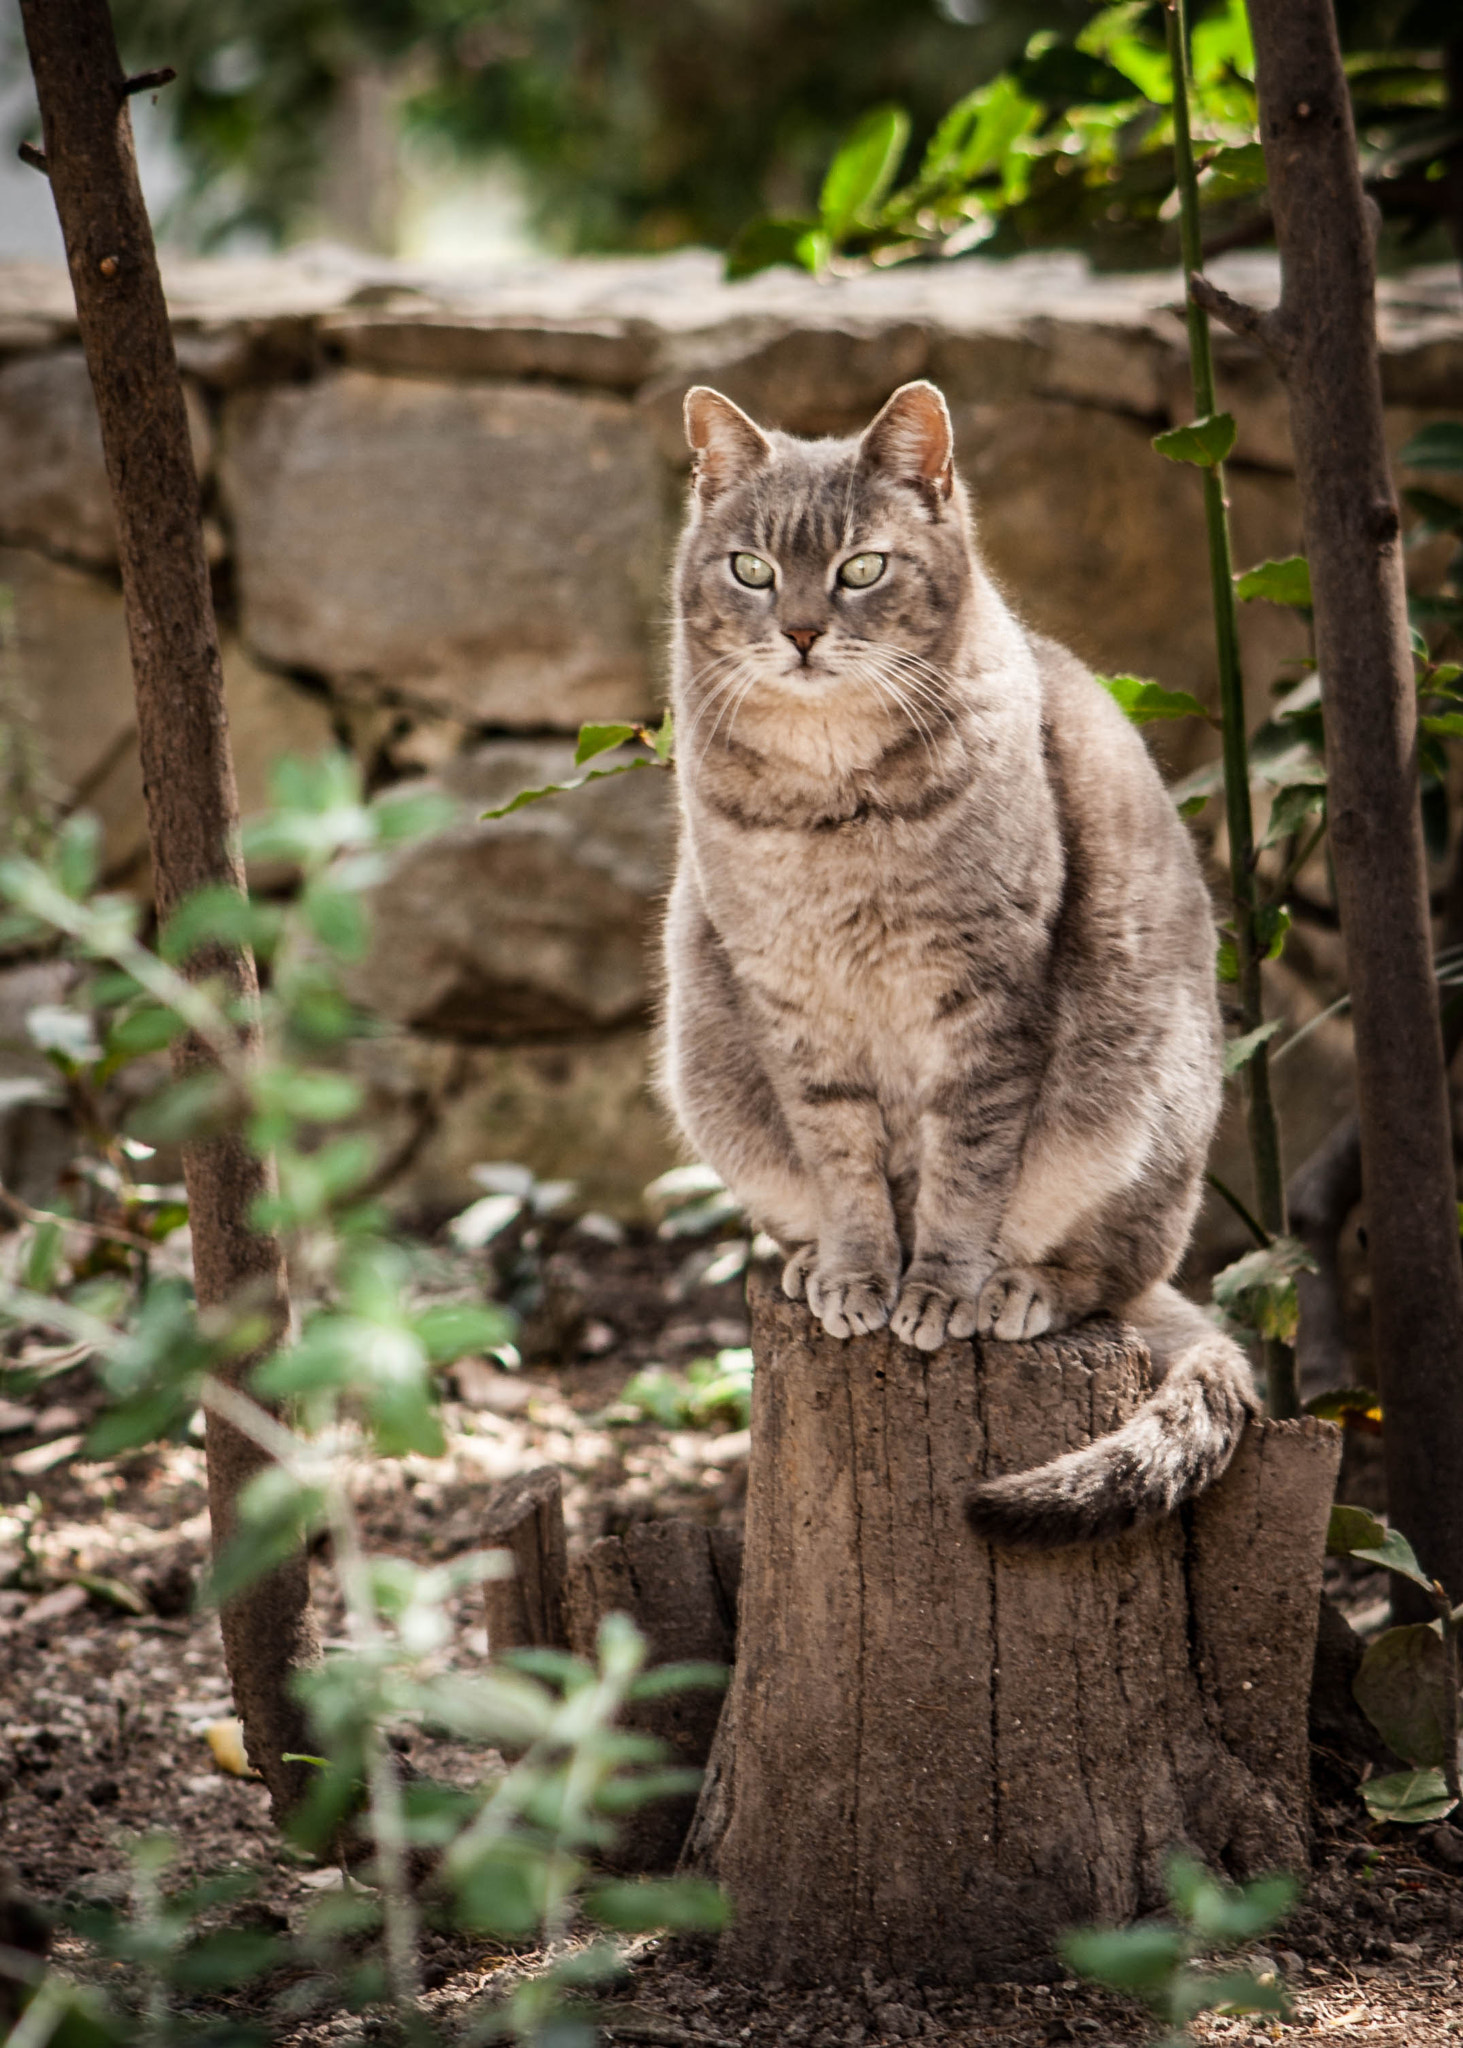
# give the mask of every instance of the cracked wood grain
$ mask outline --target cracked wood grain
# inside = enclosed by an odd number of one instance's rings
[[[1262,1425],[1248,1436],[1227,1478],[1179,1519],[1102,1546],[1034,1556],[992,1551],[966,1530],[958,1506],[971,1475],[1036,1463],[1114,1426],[1144,1398],[1149,1361],[1133,1334],[1107,1322],[1030,1345],[951,1345],[926,1360],[881,1334],[839,1345],[757,1277],[753,1279],[754,1416],[738,1661],[686,1859],[725,1881],[739,1910],[722,1952],[737,1972],[814,1983],[925,1970],[950,1983],[1009,1978],[1046,1967],[1058,1931],[1084,1918],[1128,1919],[1161,1903],[1164,1858],[1180,1842],[1232,1873],[1306,1864],[1305,1725],[1324,1525],[1340,1446],[1336,1431],[1316,1423]]]

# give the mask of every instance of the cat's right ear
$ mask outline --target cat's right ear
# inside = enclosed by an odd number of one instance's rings
[[[771,457],[771,444],[761,430],[731,401],[709,387],[695,386],[688,391],[683,404],[686,436],[695,456],[693,479],[697,499],[705,506],[730,486],[762,467]]]

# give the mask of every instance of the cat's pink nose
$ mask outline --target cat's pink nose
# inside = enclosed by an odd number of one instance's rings
[[[815,627],[796,627],[783,629],[784,634],[797,648],[803,661],[806,662],[810,651],[816,640],[821,637],[824,629]]]

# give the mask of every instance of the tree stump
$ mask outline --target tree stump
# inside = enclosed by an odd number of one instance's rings
[[[556,1466],[539,1466],[514,1476],[497,1488],[487,1504],[482,1525],[483,1547],[506,1550],[513,1563],[512,1577],[485,1581],[484,1601],[490,1653],[496,1656],[510,1649],[529,1647],[567,1647],[566,1617],[567,1575],[567,1545],[562,1500],[562,1479]]]
[[[613,1611],[628,1615],[646,1638],[649,1664],[704,1663],[731,1666],[735,1652],[737,1597],[742,1547],[735,1533],[673,1518],[634,1524],[621,1536],[600,1538],[570,1569],[566,1607],[569,1644],[578,1654],[593,1659],[600,1620]],[[722,1702],[720,1689],[693,1687],[630,1704],[622,1718],[625,1726],[661,1741],[672,1766],[699,1770],[708,1761]],[[673,1870],[697,1806],[694,1792],[651,1799],[619,1821],[616,1842],[604,1859],[610,1868],[626,1873]]]
[[[1055,1937],[1072,1924],[1127,1920],[1163,1903],[1164,1860],[1180,1844],[1232,1877],[1307,1865],[1307,1710],[1325,1524],[1339,1456],[1339,1433],[1314,1421],[1253,1426],[1223,1481],[1179,1516],[1107,1544],[1036,1555],[995,1550],[968,1531],[961,1502],[974,1477],[1030,1467],[1118,1426],[1145,1397],[1152,1368],[1137,1335],[1109,1321],[1029,1344],[953,1344],[919,1355],[884,1333],[839,1344],[759,1273],[750,1288],[757,1369],[737,1662],[685,1860],[723,1880],[737,1907],[721,1956],[738,1974],[812,1983],[921,1971],[949,1984],[1050,1973]]]

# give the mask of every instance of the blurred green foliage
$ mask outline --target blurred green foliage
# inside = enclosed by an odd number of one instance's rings
[[[334,115],[353,76],[383,77],[403,134],[427,137],[460,159],[507,157],[526,173],[538,229],[554,248],[598,251],[730,244],[751,218],[820,220],[826,168],[870,110],[900,109],[899,146],[887,175],[912,177],[951,106],[1002,76],[1019,98],[1017,134],[997,138],[1002,227],[989,252],[1043,244],[1086,247],[1104,264],[1172,261],[1159,111],[1134,93],[1132,77],[1102,49],[1081,47],[1101,10],[1086,0],[724,0],[661,8],[633,0],[114,0],[119,36],[130,61],[175,66],[180,76],[159,101],[189,168],[189,184],[171,227],[204,247],[246,227],[280,240],[308,225]],[[1407,239],[1436,230],[1454,186],[1463,34],[1455,0],[1338,0],[1365,153],[1388,214]],[[1122,8],[1129,44],[1163,48],[1162,7],[1154,0]],[[1213,195],[1242,216],[1247,193],[1241,163],[1235,189]],[[1082,147],[1096,143],[1100,175],[1080,175]],[[1196,9],[1200,31],[1224,6]]]
[[[1176,260],[1178,218],[1173,93],[1163,6],[1143,0],[1119,0],[1089,13],[1074,35],[1046,29],[1032,37],[1011,67],[958,96],[918,152],[910,150],[919,125],[903,104],[879,104],[864,112],[831,156],[813,209],[756,216],[739,231],[728,252],[728,275],[738,277],[781,263],[815,272],[868,258],[885,264],[923,255],[954,256],[978,248],[991,256],[1050,246],[1083,248],[1099,263],[1133,266]],[[1441,224],[1450,219],[1463,257],[1463,178],[1448,169],[1463,160],[1463,33],[1454,19],[1451,67],[1438,10],[1416,5],[1401,16],[1355,11],[1352,26],[1369,45],[1347,55],[1365,180],[1404,250],[1431,234],[1442,254]],[[1267,244],[1272,238],[1246,0],[1209,0],[1193,10],[1189,96],[1206,250]],[[1176,441],[1160,451],[1191,460]]]
[[[384,68],[393,76],[404,130],[432,136],[466,157],[507,153],[529,174],[539,228],[551,245],[580,250],[662,248],[694,242],[724,245],[758,203],[783,210],[808,198],[837,139],[870,101],[896,94],[929,129],[959,84],[995,74],[1044,26],[1075,30],[1090,10],[1081,0],[810,0],[690,0],[668,9],[633,0],[114,0],[119,37],[130,62],[173,64],[180,75],[163,100],[193,177],[183,211],[189,231],[205,242],[247,225],[281,237],[307,216],[330,114],[353,71]]]

